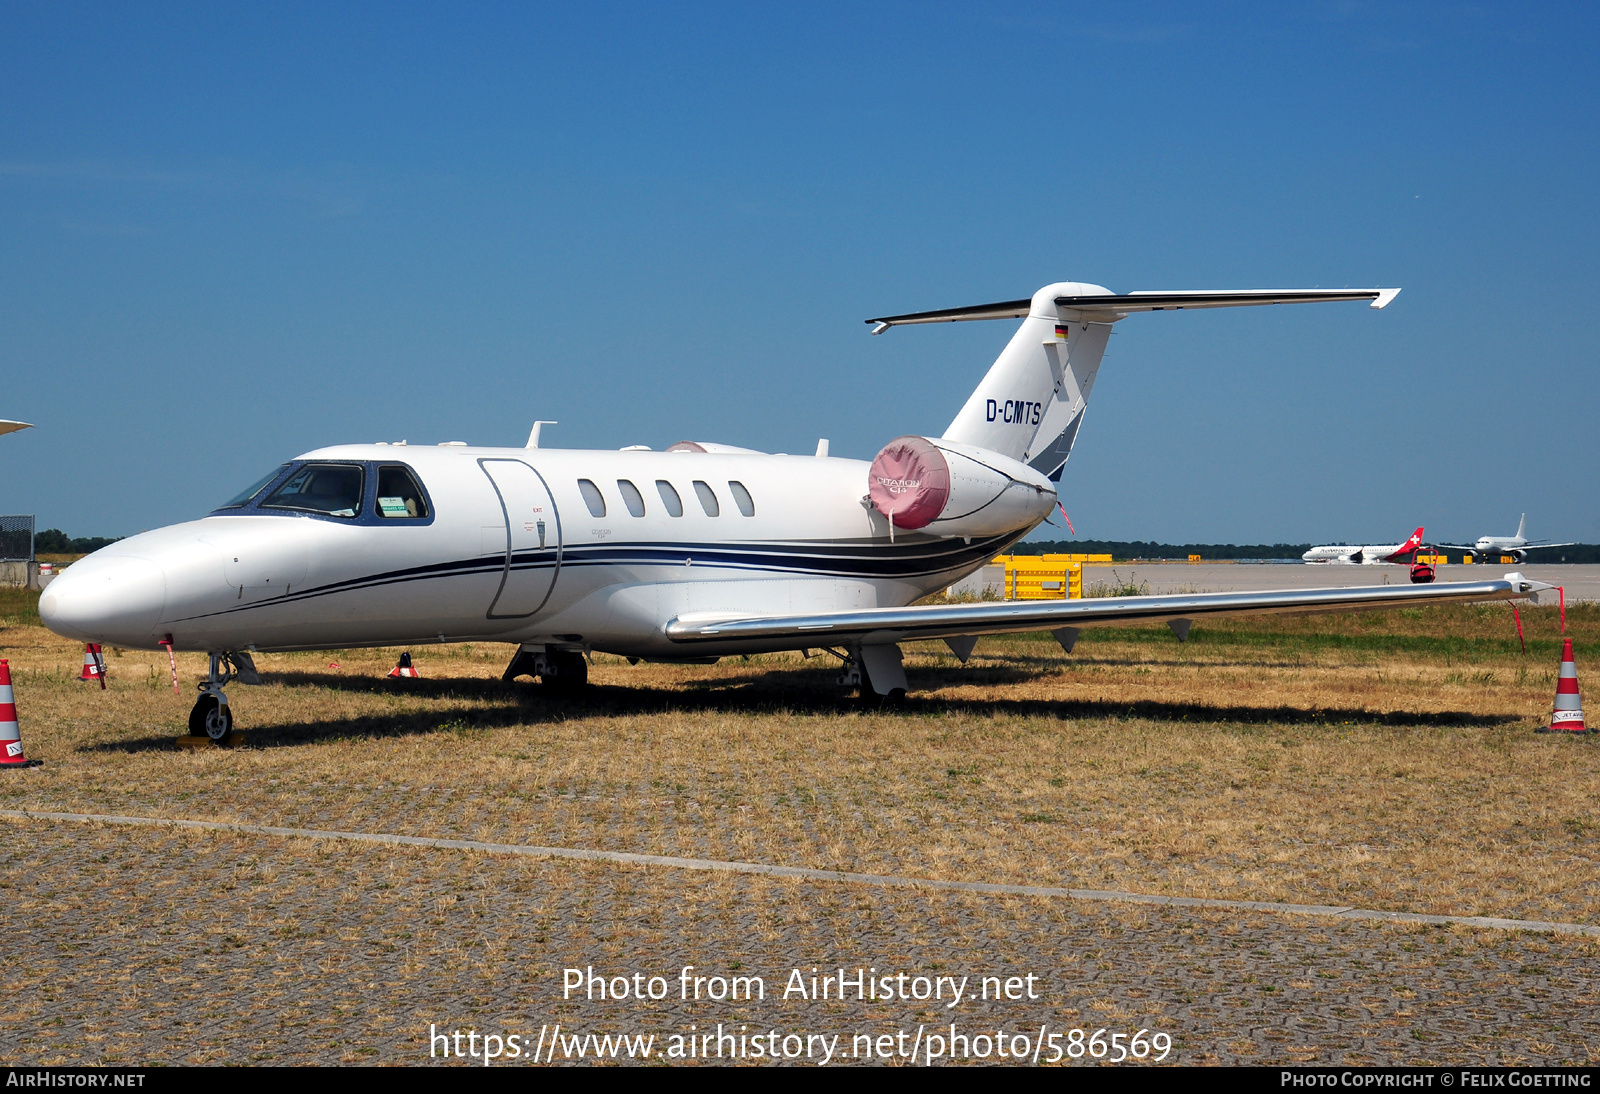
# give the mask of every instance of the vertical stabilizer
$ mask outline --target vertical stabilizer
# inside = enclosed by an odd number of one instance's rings
[[[1033,297],[1028,315],[944,434],[945,439],[989,449],[1029,465],[1056,480],[1070,453],[1111,331],[1111,323],[1084,321],[1075,310],[1056,305],[1057,298],[1109,294],[1103,287],[1060,282],[1040,289]]]
[[[1520,540],[1525,538],[1525,524],[1526,514],[1524,513],[1520,516],[1518,528],[1514,537]]]

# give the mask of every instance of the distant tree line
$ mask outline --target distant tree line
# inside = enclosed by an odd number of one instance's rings
[[[87,554],[113,543],[123,537],[69,537],[60,529],[46,529],[36,533],[34,537],[34,553],[55,554]]]
[[[1107,541],[1081,540],[1018,543],[1014,549],[1017,554],[1111,554],[1114,560],[1141,559],[1184,559],[1191,555],[1199,555],[1203,560],[1276,559],[1299,560],[1312,544],[1170,544],[1151,541]],[[1580,544],[1561,548],[1534,548],[1528,558],[1528,563],[1600,563],[1600,545]],[[1453,556],[1460,552],[1448,552]]]
[[[1239,545],[1197,544],[1169,544],[1150,541],[1112,541],[1083,539],[1079,540],[1018,543],[1014,549],[1019,554],[1111,554],[1114,560],[1165,558],[1186,558],[1190,555],[1198,555],[1207,560],[1266,559],[1298,559],[1313,545],[1307,544]]]

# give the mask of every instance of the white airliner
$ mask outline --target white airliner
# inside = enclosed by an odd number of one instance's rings
[[[1520,517],[1518,529],[1513,536],[1482,536],[1470,547],[1463,545],[1442,545],[1448,549],[1470,551],[1483,560],[1504,554],[1513,556],[1519,564],[1524,560],[1528,552],[1533,549],[1575,546],[1575,542],[1556,543],[1550,542],[1529,542],[1525,536],[1526,513]]]
[[[942,638],[965,661],[979,635],[1048,629],[1069,652],[1081,626],[1166,620],[1182,638],[1197,615],[1359,609],[1421,602],[1518,598],[1547,587],[1520,577],[1443,585],[912,606],[973,571],[1033,529],[1057,504],[1056,486],[1078,431],[1112,325],[1133,312],[1300,302],[1368,300],[1381,309],[1399,290],[1114,293],[1095,285],[1058,282],[1021,301],[873,319],[874,334],[900,324],[1020,317],[1020,327],[942,436],[895,438],[870,463],[826,456],[773,455],[715,443],[680,442],[664,452],[542,450],[536,428],[525,448],[356,444],[310,451],[278,467],[202,519],[122,539],[71,566],[40,598],[40,616],[59,635],[117,646],[208,651],[211,667],[190,718],[192,730],[224,739],[233,725],[223,684],[254,678],[253,651],[499,640],[515,648],[505,679],[532,674],[557,691],[586,683],[586,655],[593,649],[645,660],[709,662],[722,656],[781,650],[830,650],[846,663],[840,682],[869,697],[900,698],[907,688],[898,642]]]
[[[1301,555],[1304,562],[1311,563],[1334,564],[1409,564],[1415,552],[1422,543],[1424,529],[1420,526],[1405,543],[1390,545],[1332,545],[1315,547]]]

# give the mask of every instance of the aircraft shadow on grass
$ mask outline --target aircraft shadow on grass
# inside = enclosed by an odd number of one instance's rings
[[[269,683],[363,694],[402,694],[438,702],[436,708],[289,724],[240,726],[249,747],[291,747],[347,738],[383,739],[444,732],[466,734],[519,726],[533,728],[583,717],[631,717],[654,714],[852,714],[864,711],[861,701],[841,693],[829,671],[790,669],[691,683],[685,690],[591,684],[579,697],[552,695],[536,684],[472,677],[395,681],[314,673],[274,673],[263,676]],[[881,708],[878,712],[919,718],[958,715],[1035,717],[1062,720],[1145,720],[1224,725],[1379,725],[1393,727],[1494,727],[1519,723],[1522,717],[1454,711],[1375,711],[1353,708],[1224,705],[1150,700],[964,698],[912,693],[898,706]],[[987,685],[1023,682],[1045,674],[1009,665],[970,669],[960,682]],[[133,752],[173,749],[172,734],[85,745],[88,752]],[[912,686],[930,690],[953,683],[953,670],[907,668]],[[485,708],[457,705],[451,701],[495,703]]]

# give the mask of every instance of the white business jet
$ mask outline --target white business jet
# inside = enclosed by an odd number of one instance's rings
[[[1482,561],[1503,554],[1513,556],[1519,564],[1524,561],[1529,551],[1535,549],[1574,546],[1575,542],[1556,543],[1552,542],[1529,542],[1525,536],[1526,513],[1520,517],[1518,529],[1513,536],[1480,536],[1471,547],[1463,545],[1441,545],[1448,549],[1471,551]]]
[[[53,632],[76,639],[135,648],[207,650],[211,666],[190,719],[193,731],[224,739],[233,727],[224,684],[255,677],[251,652],[496,640],[516,648],[504,678],[531,674],[556,691],[586,683],[586,655],[593,649],[653,661],[710,662],[724,655],[826,648],[845,661],[841,682],[870,698],[899,699],[907,688],[898,642],[942,638],[964,662],[981,634],[1048,630],[1070,651],[1081,626],[1167,620],[1181,639],[1201,615],[1356,609],[1425,602],[1512,599],[1546,587],[1520,578],[1444,585],[911,606],[979,567],[1032,530],[1057,506],[1056,484],[1073,446],[1112,325],[1133,312],[1364,299],[1381,309],[1399,290],[1112,293],[1096,285],[1058,282],[1020,301],[874,319],[874,334],[901,324],[1016,318],[1020,327],[942,437],[897,437],[870,462],[828,457],[824,441],[814,456],[770,454],[708,442],[681,442],[662,452],[542,450],[536,429],[524,448],[363,444],[318,449],[284,463],[202,519],[122,539],[74,564],[42,594],[39,613]]]

